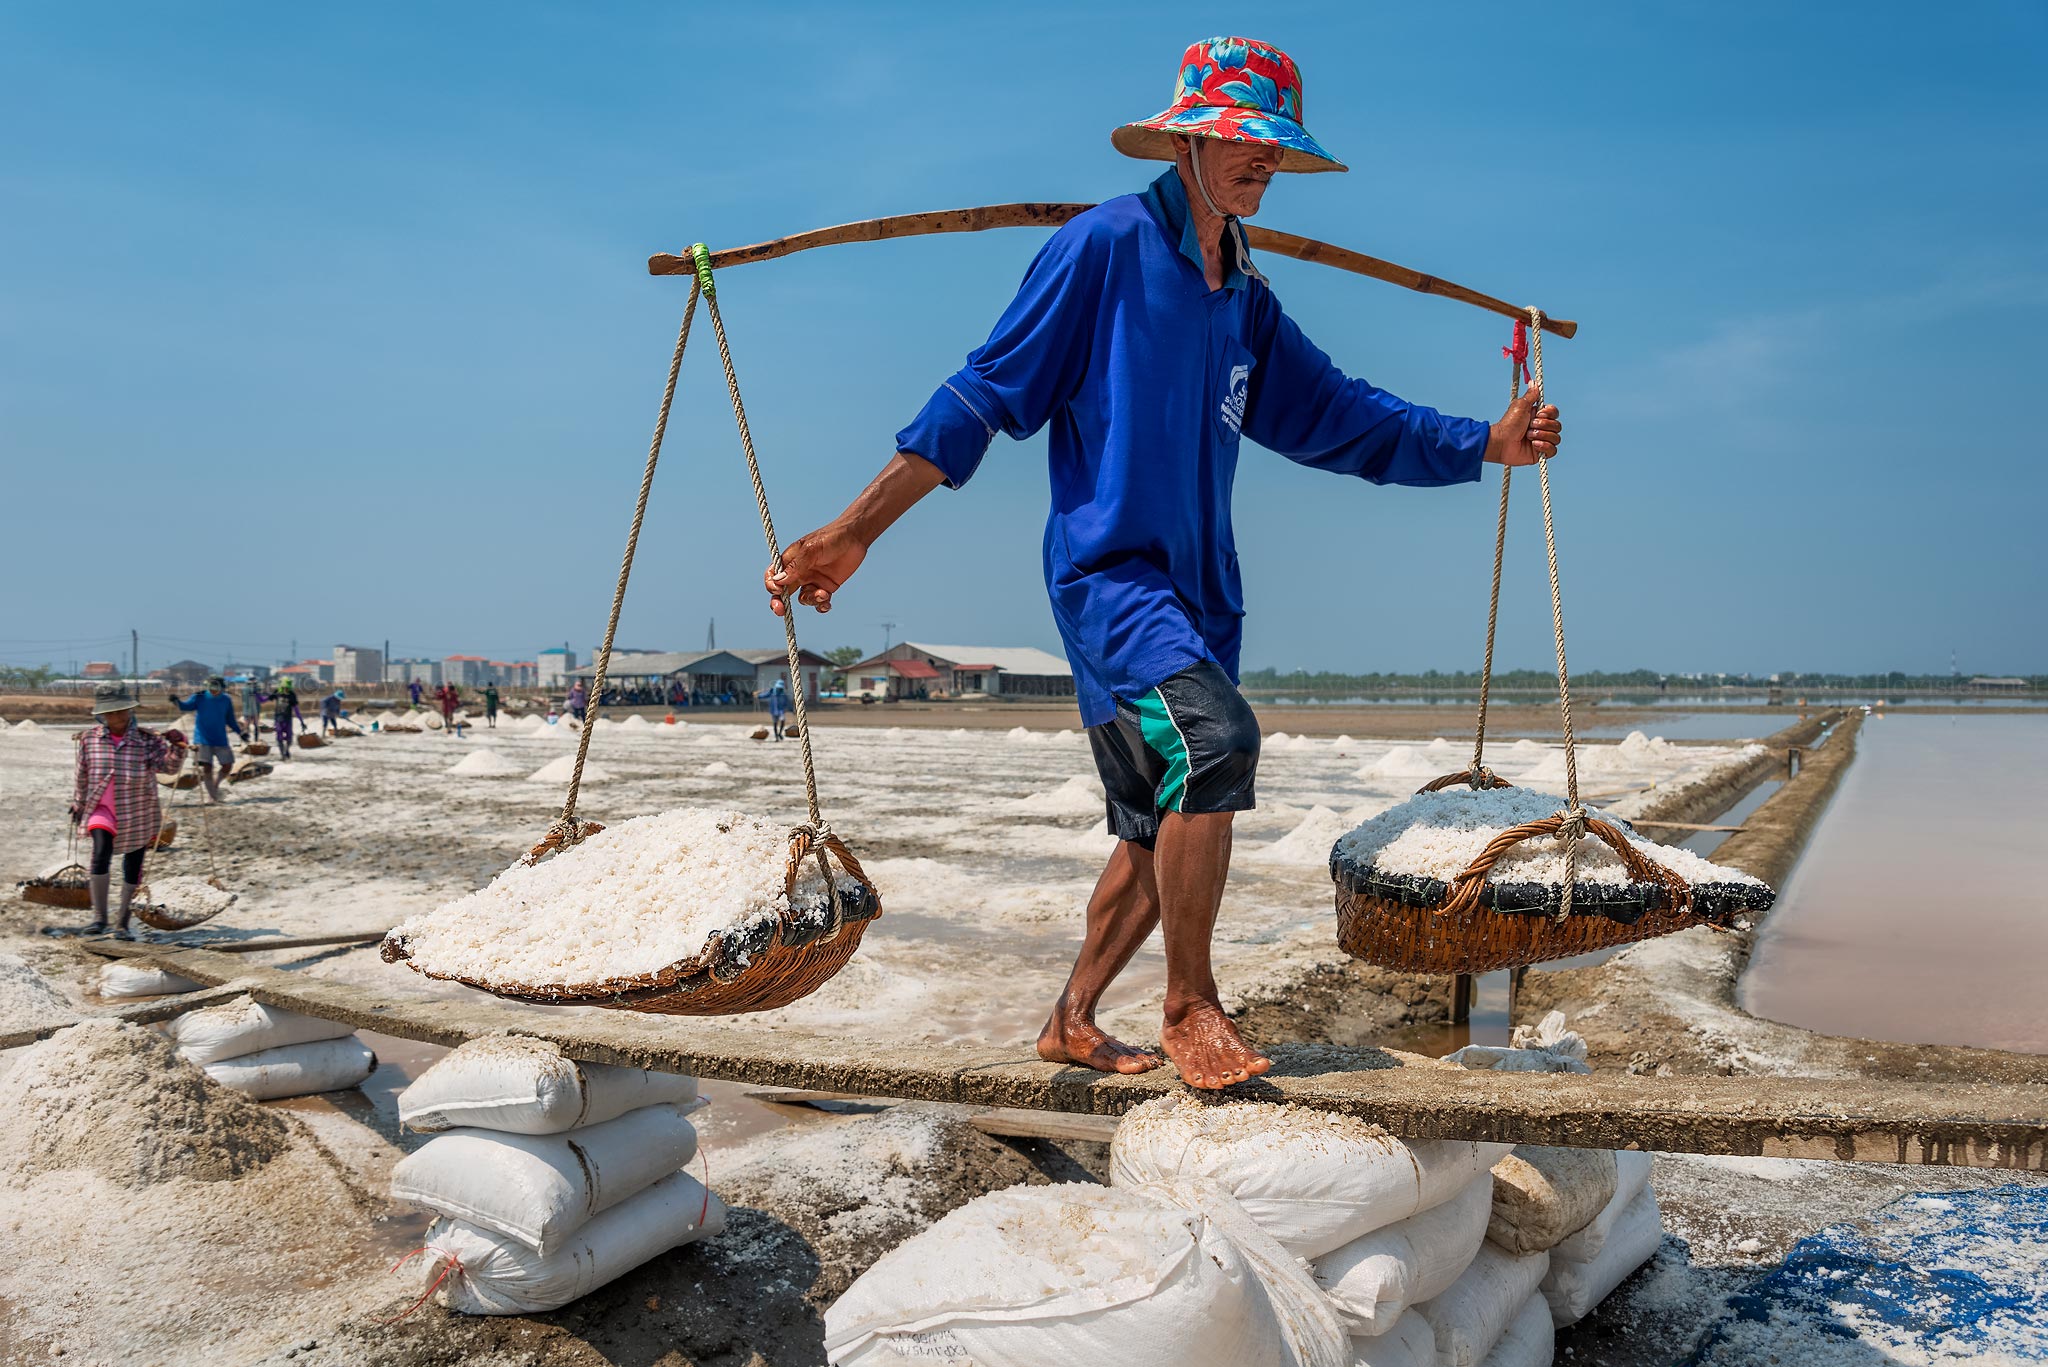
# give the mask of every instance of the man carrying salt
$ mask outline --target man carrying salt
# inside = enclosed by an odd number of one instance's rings
[[[1043,247],[993,333],[896,439],[897,455],[838,519],[787,547],[783,571],[764,576],[774,611],[787,612],[790,594],[824,612],[879,536],[932,488],[965,484],[999,431],[1021,440],[1050,424],[1052,506],[1044,541],[1045,576],[1119,842],[1090,900],[1084,947],[1037,1046],[1045,1059],[1130,1074],[1159,1066],[1157,1057],[1107,1036],[1093,1021],[1100,995],[1161,924],[1168,969],[1161,1045],[1190,1085],[1216,1089],[1267,1071],[1271,1061],[1244,1043],[1220,1005],[1209,948],[1229,866],[1233,814],[1253,807],[1259,726],[1237,689],[1243,597],[1231,523],[1231,493],[1242,436],[1307,466],[1382,484],[1437,486],[1476,481],[1483,461],[1523,466],[1556,453],[1558,412],[1525,394],[1496,422],[1446,416],[1342,374],[1287,316],[1250,256],[1240,220],[1256,213],[1275,172],[1345,171],[1303,128],[1300,72],[1283,51],[1253,39],[1219,38],[1193,44],[1182,58],[1175,103],[1159,116],[1113,130],[1112,144],[1125,155],[1174,163],[1143,192],[1114,199],[1074,218]]]

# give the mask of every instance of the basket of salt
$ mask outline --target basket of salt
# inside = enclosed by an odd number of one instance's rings
[[[92,905],[86,865],[72,862],[19,882],[18,887],[23,900],[37,904],[68,909],[84,909]]]
[[[248,741],[242,748],[242,755],[259,757],[269,755],[271,747],[267,742],[257,741]]]
[[[161,931],[175,931],[187,929],[212,919],[230,907],[237,899],[237,894],[228,891],[217,878],[180,877],[166,880],[156,885],[154,893],[149,885],[144,886],[133,909],[137,920],[149,928]]]
[[[168,848],[173,844],[178,831],[178,823],[173,819],[165,819],[152,843],[151,848],[160,850]]]
[[[1771,887],[1746,874],[1714,864],[1689,851],[1645,841],[1622,819],[1586,808],[1585,835],[1573,857],[1566,856],[1567,822],[1555,796],[1509,785],[1432,788],[1365,822],[1338,840],[1331,856],[1340,947],[1356,958],[1391,969],[1428,973],[1478,973],[1560,958],[1766,911],[1776,897]]]
[[[156,775],[161,786],[181,791],[188,790],[198,787],[200,782],[200,774],[188,766],[173,773]]]
[[[758,817],[700,809],[681,809],[615,824],[539,862],[518,862],[481,890],[390,930],[380,950],[385,962],[404,963],[430,978],[460,982],[511,999],[550,1005],[584,1005],[675,1015],[714,1015],[781,1008],[809,994],[843,968],[881,908],[878,892],[839,838],[804,825],[793,832]]]
[[[300,747],[305,749],[320,748],[330,743],[316,733],[308,731],[301,734],[297,737],[297,742]]]

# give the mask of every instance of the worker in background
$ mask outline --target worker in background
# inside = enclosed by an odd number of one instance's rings
[[[412,706],[416,708],[420,707],[422,696],[422,686],[418,678],[412,678],[408,684],[409,693]]]
[[[343,715],[344,691],[338,688],[321,700],[321,714],[322,720],[321,733],[323,737],[338,732],[338,725]]]
[[[236,715],[233,699],[228,694],[224,677],[217,674],[209,677],[204,690],[184,700],[172,694],[170,699],[181,713],[194,713],[194,754],[209,803],[221,802],[220,780],[234,767],[234,755],[228,736],[230,732],[246,741],[248,737]],[[213,767],[217,762],[220,766],[218,777]]]
[[[496,682],[489,682],[484,686],[483,697],[486,714],[487,727],[495,729],[500,703],[500,694]]]
[[[95,936],[107,931],[112,858],[121,855],[121,889],[114,934],[117,939],[134,940],[129,924],[133,901],[139,886],[146,852],[161,830],[162,818],[156,775],[176,772],[187,754],[185,737],[174,729],[159,734],[135,723],[135,703],[124,684],[109,682],[96,686],[93,703],[94,725],[76,736],[77,750],[69,816],[90,844],[89,883],[93,920],[89,926],[54,933]]]
[[[569,714],[580,726],[586,718],[588,696],[582,681],[578,680],[573,685],[568,695],[567,703]]]
[[[784,718],[789,709],[789,695],[784,678],[777,677],[764,697],[771,720],[771,734],[778,743],[784,736]]]
[[[261,690],[254,675],[250,674],[243,679],[241,689],[242,713],[247,719],[252,729],[250,733],[245,733],[245,739],[253,741],[253,730],[260,725]]]
[[[304,730],[305,722],[299,706],[295,682],[290,675],[280,676],[275,691],[267,697],[274,705],[274,735],[282,760],[291,759],[291,748],[294,735],[294,719],[298,728]]]
[[[1245,601],[1230,512],[1242,438],[1311,468],[1379,484],[1439,487],[1477,481],[1484,462],[1527,466],[1556,453],[1559,415],[1532,393],[1515,399],[1498,422],[1441,414],[1342,373],[1286,313],[1252,257],[1242,220],[1257,213],[1276,172],[1346,170],[1303,127],[1301,73],[1286,53],[1258,40],[1221,36],[1191,45],[1176,68],[1176,100],[1163,113],[1113,130],[1111,144],[1127,156],[1170,163],[1148,187],[1078,214],[1045,243],[995,330],[896,438],[888,464],[836,520],[791,544],[763,581],[777,614],[797,600],[824,611],[882,533],[935,487],[965,485],[1000,432],[1020,441],[1048,427],[1052,502],[1043,567],[1118,841],[1088,906],[1083,946],[1037,1045],[1043,1059],[1129,1074],[1160,1066],[1161,1059],[1104,1033],[1093,1019],[1100,997],[1157,928],[1163,929],[1166,986],[1161,1046],[1190,1086],[1218,1089],[1269,1071],[1271,1060],[1244,1041],[1222,1006],[1212,969],[1212,941],[1230,864],[1234,814],[1254,808],[1259,722],[1237,688]],[[1541,169],[1527,173],[1527,194],[1541,202],[1551,190]]]
[[[455,716],[460,704],[459,692],[452,684],[444,683],[439,689],[436,696],[444,721],[446,734],[455,734]]]

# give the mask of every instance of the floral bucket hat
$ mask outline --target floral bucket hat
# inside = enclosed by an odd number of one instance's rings
[[[1116,149],[1133,158],[1174,161],[1173,135],[1199,136],[1234,142],[1266,144],[1282,150],[1279,170],[1289,172],[1343,171],[1348,170],[1311,137],[1302,124],[1302,80],[1296,64],[1285,53],[1265,42],[1235,37],[1220,37],[1191,44],[1183,58],[1171,106],[1153,118],[1115,128],[1111,138]]]

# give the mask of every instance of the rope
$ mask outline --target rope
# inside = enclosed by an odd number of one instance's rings
[[[530,865],[553,851],[576,844],[602,827],[576,819],[576,806],[614,644],[616,632],[655,473],[701,288],[693,284],[673,353],[626,542],[584,720],[579,735],[577,752],[563,808],[540,842],[525,856]]]
[[[1557,834],[1566,842],[1564,886],[1557,920],[1568,918],[1572,906],[1578,847],[1587,830],[1587,814],[1580,801],[1559,575],[1547,459],[1537,460],[1553,613],[1560,704],[1567,774],[1567,806],[1559,815],[1564,819]],[[1531,307],[1531,388],[1535,395],[1534,409],[1541,409],[1544,392],[1541,309]]]
[[[807,823],[792,834],[794,858],[801,859],[798,842],[807,843],[816,853],[818,867],[834,912],[834,927],[830,938],[836,938],[843,923],[843,911],[826,856],[826,845],[838,843],[821,813],[799,649],[795,627],[795,611],[801,586],[785,598],[784,625],[793,710],[797,722],[807,804]],[[702,289],[714,332],[772,566],[777,575],[783,570],[783,559],[738,382],[731,352],[714,289]],[[692,247],[700,282],[710,278],[709,253],[702,243]]]
[[[387,1327],[406,1319],[426,1304],[451,1273],[460,1278],[465,1272],[459,1258],[444,1250],[423,1246],[406,1254],[393,1264],[390,1273],[395,1273],[414,1257],[431,1252],[441,1260],[440,1270],[419,1298],[405,1310],[392,1317],[375,1319],[374,1322]]]
[[[1490,774],[1482,762],[1490,695],[1491,670],[1493,665],[1512,469],[1504,463],[1502,470],[1495,548],[1478,712],[1475,730],[1475,748],[1471,771],[1472,786],[1481,787]],[[1527,346],[1525,326],[1517,321],[1513,347],[1502,349],[1511,363],[1510,406],[1518,399]]]

